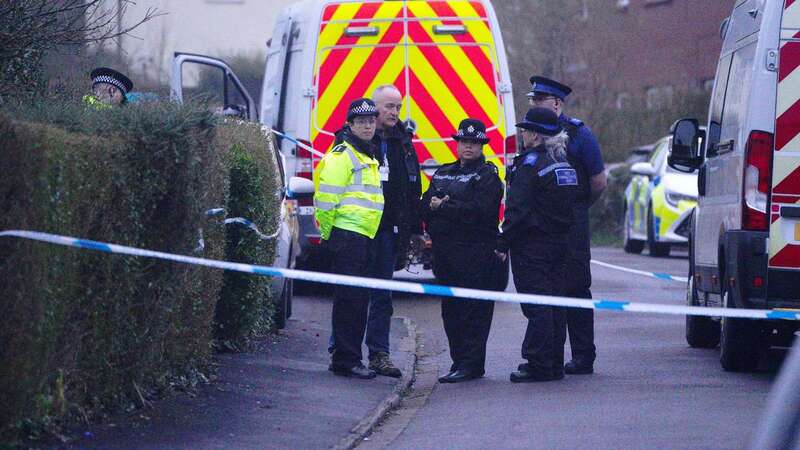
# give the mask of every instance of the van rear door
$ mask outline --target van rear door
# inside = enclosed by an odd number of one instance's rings
[[[406,97],[405,86],[404,14],[403,1],[391,2],[344,2],[325,5],[320,26],[314,69],[315,92],[311,120],[311,140],[313,148],[325,152],[332,147],[335,132],[345,123],[347,107],[352,100],[369,95],[378,86],[385,84],[395,84]]]
[[[442,164],[456,160],[456,146],[452,138],[460,121],[468,117],[478,118],[486,124],[491,143],[485,147],[485,155],[499,167],[502,177],[506,128],[499,60],[493,36],[489,18],[483,4],[478,1],[433,1],[411,0],[390,2],[344,2],[327,4],[323,10],[314,72],[315,98],[312,108],[312,146],[321,151],[328,151],[334,139],[333,133],[344,123],[348,103],[358,97],[369,96],[378,85],[394,84],[404,96],[401,119],[408,120],[415,130],[414,143],[420,162]],[[427,189],[427,179],[423,179],[423,189]]]
[[[503,97],[499,91],[500,81],[500,65],[489,19],[482,3],[474,1],[431,1],[411,0],[406,2],[408,22],[408,71],[409,117],[416,125],[416,150],[421,160],[433,159],[440,164],[454,161],[457,157],[456,144],[452,137],[460,121],[468,117],[480,119],[485,125],[491,141],[484,149],[484,155],[498,166],[502,178],[504,169],[503,160],[506,132]]]
[[[781,28],[781,38],[779,54],[778,86],[776,108],[775,146],[773,160],[770,217],[770,234],[769,265],[770,269],[800,270],[800,40],[797,31],[800,27],[800,2],[786,1]]]

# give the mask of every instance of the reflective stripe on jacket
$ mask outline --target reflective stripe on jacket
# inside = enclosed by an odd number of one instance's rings
[[[315,171],[315,193],[314,198],[315,216],[319,224],[322,239],[328,240],[333,226],[351,231],[373,238],[378,230],[383,210],[384,202],[377,160],[355,149],[350,143],[345,141],[332,149],[321,161]]]

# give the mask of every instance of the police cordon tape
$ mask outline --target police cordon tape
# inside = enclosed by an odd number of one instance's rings
[[[444,297],[453,297],[524,304],[542,305],[616,311],[681,315],[759,319],[800,320],[800,312],[780,310],[730,309],[714,307],[705,307],[642,303],[602,299],[597,301],[584,299],[480,290],[429,284],[368,278],[279,268],[192,257],[130,247],[102,242],[40,232],[20,230],[7,230],[0,232],[0,237],[15,237],[82,249],[141,257],[145,257],[265,276],[283,277],[316,282],[366,288],[372,288]]]
[[[597,265],[615,270],[649,277],[663,280],[674,281],[684,283],[688,282],[686,277],[674,276],[666,273],[652,272],[647,272],[615,265],[592,259],[590,262]]]
[[[273,133],[288,140],[293,143],[298,147],[307,150],[320,158],[324,157],[325,153],[318,150],[302,142],[296,138],[289,135],[273,129],[270,129]],[[486,159],[504,159],[506,155],[495,155],[486,157]],[[430,168],[438,168],[439,164],[430,166]]]

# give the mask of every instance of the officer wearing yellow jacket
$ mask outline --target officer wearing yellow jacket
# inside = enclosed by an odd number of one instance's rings
[[[315,215],[320,227],[321,236],[331,256],[332,272],[345,275],[364,276],[368,273],[367,266],[369,249],[380,223],[384,202],[381,184],[382,178],[388,178],[388,172],[380,171],[372,141],[376,129],[378,110],[370,99],[362,98],[352,102],[348,109],[347,124],[342,143],[334,147],[321,161],[315,172]],[[369,301],[369,294],[367,289],[344,286],[335,286],[332,316],[333,335],[337,337],[330,368],[337,375],[366,379],[374,378],[377,374],[363,365],[361,347],[365,332]]]

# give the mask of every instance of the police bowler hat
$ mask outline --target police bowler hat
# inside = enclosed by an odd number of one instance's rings
[[[360,98],[355,100],[349,105],[347,115],[347,121],[351,123],[356,116],[371,116],[378,117],[378,112],[377,107],[373,101],[367,98]]]
[[[133,82],[125,75],[113,69],[104,67],[93,69],[90,75],[92,82],[92,87],[99,83],[103,83],[110,84],[118,88],[123,94],[123,96],[128,93],[133,89]]]
[[[468,118],[461,121],[456,134],[452,135],[453,139],[457,141],[464,139],[470,139],[478,141],[483,145],[488,144],[490,140],[486,134],[486,127],[479,119]]]
[[[541,76],[534,76],[530,78],[531,86],[531,90],[526,96],[531,97],[538,95],[552,95],[563,100],[572,92],[572,89],[568,86],[551,79]]]
[[[551,109],[538,107],[528,110],[523,121],[516,124],[517,127],[534,131],[540,134],[548,136],[554,136],[560,133],[563,129],[558,120],[558,116]]]

